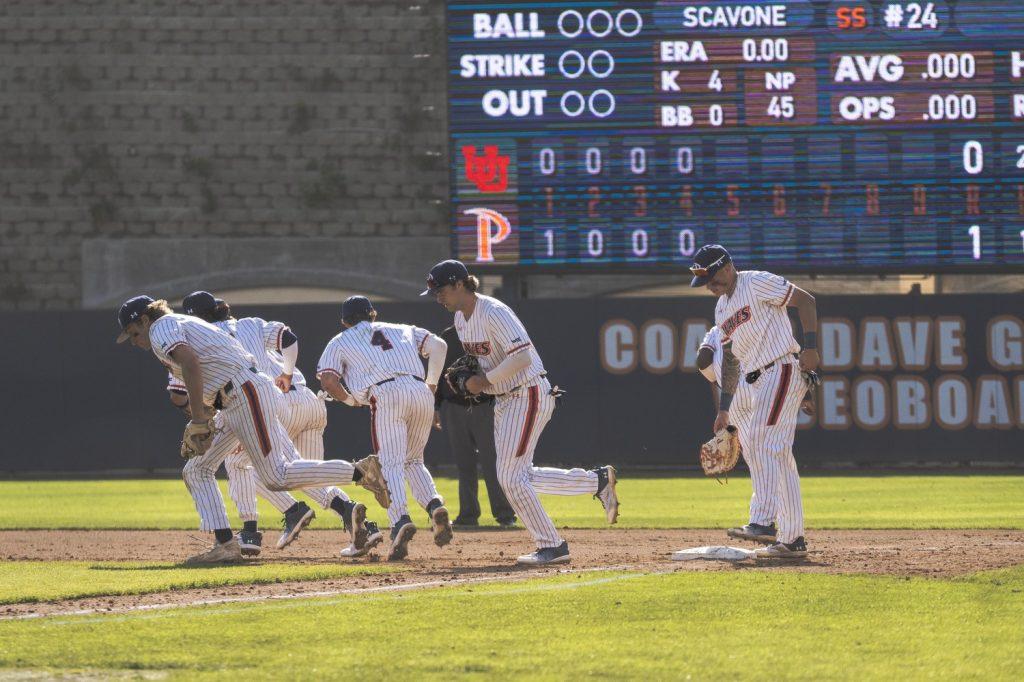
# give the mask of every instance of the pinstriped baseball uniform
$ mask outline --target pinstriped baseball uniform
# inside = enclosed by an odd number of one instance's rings
[[[357,401],[370,407],[371,448],[379,457],[383,475],[388,484],[391,501],[387,514],[392,526],[408,512],[405,481],[409,482],[414,498],[424,509],[435,498],[443,501],[422,458],[433,421],[434,394],[424,383],[423,347],[431,332],[409,325],[364,321],[339,333],[327,344],[318,363],[317,378],[329,373],[338,377]]]
[[[157,319],[149,329],[153,352],[178,380],[182,378],[181,370],[170,354],[176,347],[188,345],[198,357],[204,385],[204,401],[212,404],[217,394],[221,393],[223,428],[239,440],[248,454],[251,463],[265,486],[274,491],[350,482],[354,469],[351,463],[342,460],[316,461],[298,459],[294,447],[280,421],[287,417],[287,403],[271,379],[254,367],[255,360],[235,339],[200,319],[171,313]],[[219,528],[229,528],[214,474],[221,461],[207,452],[203,456],[190,459],[183,470],[183,477],[199,508],[204,507]]]
[[[792,449],[800,404],[808,386],[793,355],[800,352],[785,307],[792,295],[793,285],[780,276],[760,271],[738,272],[736,286],[732,294],[721,296],[716,306],[715,319],[741,366],[740,383],[745,381],[744,375],[758,370],[762,373],[752,385],[753,394],[746,438],[754,452],[754,459],[773,462],[779,473],[775,482],[777,537],[779,542],[790,543],[803,535],[803,512],[798,471]]]
[[[753,389],[741,376],[737,386],[737,390],[729,411],[730,422],[738,428],[744,458],[750,470],[753,490],[750,505],[750,522],[762,525],[769,525],[775,522],[776,508],[775,492],[778,476],[788,469],[777,466],[773,459],[764,457],[764,451],[757,451],[749,441],[749,418],[752,407]],[[710,348],[713,352],[712,364],[706,370],[710,376],[704,375],[714,384],[721,386],[723,348],[721,331],[716,325],[708,331],[701,343],[701,348]]]
[[[207,455],[214,461],[223,460],[228,479],[228,492],[243,521],[258,521],[257,495],[264,498],[277,510],[282,513],[295,503],[295,498],[285,492],[268,490],[260,480],[250,463],[249,458],[238,439],[224,429],[216,433]],[[197,512],[200,517],[200,529],[204,531],[212,531],[223,526],[212,525],[224,517],[196,501]],[[186,392],[185,384],[169,373],[168,391]],[[215,423],[218,427],[223,427],[223,418],[218,414]]]
[[[309,460],[324,460],[323,436],[327,423],[326,405],[306,386],[305,378],[299,369],[295,368],[292,375],[293,390],[284,395],[288,408],[287,417],[281,420],[300,457]],[[214,324],[238,340],[244,349],[255,357],[258,370],[271,377],[278,377],[283,371],[281,348],[282,335],[287,326],[281,322],[269,322],[255,316],[236,320],[231,319]],[[324,509],[328,509],[332,500],[337,496],[348,502],[349,498],[341,489],[332,486],[303,489],[306,494]]]
[[[455,326],[466,353],[476,356],[485,373],[495,368],[508,356],[517,353],[529,353],[531,363],[517,374],[485,390],[496,396],[494,415],[498,479],[516,513],[530,531],[539,547],[558,547],[563,541],[539,500],[538,493],[565,495],[596,494],[598,486],[597,472],[580,469],[568,470],[533,466],[534,452],[541,433],[552,415],[556,404],[542,362],[522,323],[508,306],[494,298],[477,293],[475,307],[468,320],[460,310],[455,313]]]

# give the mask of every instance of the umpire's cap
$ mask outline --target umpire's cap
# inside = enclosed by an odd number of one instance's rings
[[[438,262],[430,271],[427,280],[427,289],[420,293],[421,296],[432,293],[437,289],[443,286],[466,280],[469,278],[469,273],[465,265],[461,261],[451,259]]]
[[[342,305],[342,319],[347,321],[358,318],[363,319],[368,319],[375,310],[368,298],[364,296],[351,296],[344,301]]]
[[[694,256],[694,263],[689,269],[694,276],[691,281],[691,287],[701,287],[706,285],[716,273],[731,261],[731,256],[723,246],[716,244],[706,244],[699,249]]]
[[[210,293],[206,291],[200,290],[192,293],[185,297],[182,302],[182,308],[187,315],[199,316],[215,309],[225,302],[221,299],[217,299]]]
[[[118,312],[118,322],[122,330],[116,340],[118,344],[128,340],[128,335],[126,329],[128,325],[137,320],[150,304],[154,302],[154,299],[146,295],[140,295],[129,299],[122,304]]]

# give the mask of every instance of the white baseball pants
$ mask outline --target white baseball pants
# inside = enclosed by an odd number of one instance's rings
[[[393,380],[370,388],[369,395],[371,422],[371,448],[378,455],[384,477],[387,482],[391,503],[387,515],[392,526],[404,515],[408,514],[406,488],[406,479],[417,502],[424,508],[435,498],[442,499],[423,461],[423,453],[432,428],[434,408],[434,395],[424,383],[408,375],[400,375]]]
[[[352,482],[353,464],[343,460],[318,461],[301,459],[280,421],[288,418],[288,407],[284,397],[269,378],[262,374],[244,371],[232,379],[233,390],[222,413],[224,431],[241,443],[259,479],[268,490],[277,491],[337,484],[344,485]],[[195,502],[204,528],[229,528],[229,524],[220,491],[216,483],[215,472],[228,453],[223,448],[217,451],[212,448],[202,456],[190,459],[183,471],[183,478]]]
[[[498,480],[515,512],[533,536],[538,547],[558,547],[563,541],[539,500],[538,493],[565,495],[597,494],[598,474],[594,471],[575,468],[570,470],[533,466],[534,453],[541,433],[553,414],[556,400],[550,393],[551,387],[546,378],[539,377],[533,383],[496,398],[494,414]]]
[[[777,522],[777,541],[789,543],[804,534],[804,523],[799,474],[793,453],[793,446],[799,409],[807,385],[796,360],[788,355],[763,372],[753,385],[752,407],[748,419],[744,449],[749,445],[761,477],[775,502],[774,517]],[[770,503],[765,509],[772,511]],[[759,507],[760,513],[767,513]]]

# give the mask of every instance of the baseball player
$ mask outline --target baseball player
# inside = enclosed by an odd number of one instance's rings
[[[284,514],[287,523],[287,512],[297,501],[288,493],[268,490],[259,480],[249,462],[248,457],[238,440],[221,431],[215,436],[210,448],[211,452],[222,448],[227,451],[223,464],[228,478],[228,493],[236,507],[244,525],[237,538],[243,556],[259,556],[262,546],[262,533],[258,527],[258,510],[255,497],[259,495]],[[187,391],[184,384],[169,373],[167,389],[171,403],[189,415]],[[200,530],[213,532],[214,528],[208,526],[208,519],[200,516]],[[197,504],[197,510],[201,515],[203,510]]]
[[[780,470],[774,459],[764,457],[764,451],[755,451],[746,440],[749,429],[748,419],[751,407],[752,388],[744,381],[740,381],[730,409],[730,422],[737,427],[742,453],[750,471],[753,490],[750,505],[749,522],[741,527],[728,529],[727,534],[731,537],[772,544],[776,537],[775,519],[777,506],[777,500],[775,495],[776,483]],[[720,394],[723,349],[721,329],[714,325],[704,337],[699,348],[697,358],[697,368],[707,379],[711,387],[713,405],[718,409]],[[813,411],[813,404],[809,390],[800,408],[810,415]]]
[[[391,526],[391,543],[387,556],[388,561],[404,559],[408,553],[408,544],[417,530],[408,513],[405,480],[409,481],[414,497],[426,510],[431,520],[435,544],[441,548],[451,542],[453,534],[448,512],[423,461],[423,454],[433,423],[434,395],[447,349],[443,340],[424,329],[408,325],[376,322],[377,312],[365,296],[352,296],[342,304],[342,331],[327,344],[318,363],[317,376],[324,390],[336,400],[351,406],[370,406],[372,449],[379,457],[381,468],[391,494],[388,516]],[[424,356],[428,362],[425,377],[423,363]]]
[[[778,469],[774,492],[778,502],[775,515],[778,525],[776,542],[754,553],[761,558],[798,558],[806,556],[799,475],[792,450],[799,408],[810,384],[802,372],[816,370],[819,360],[816,345],[817,316],[814,298],[782,277],[762,271],[737,271],[728,252],[720,244],[702,246],[694,256],[692,287],[705,286],[719,298],[715,310],[715,321],[723,336],[723,344],[719,409],[713,428],[715,433],[732,422],[731,408],[740,381],[747,382],[751,391],[749,412],[745,419],[747,433],[742,444],[749,457],[773,462]],[[786,310],[787,306],[797,307],[804,333],[804,349],[796,342]]]
[[[117,315],[121,331],[117,343],[129,340],[139,348],[152,351],[159,361],[184,384],[188,395],[192,424],[207,424],[214,416],[214,405],[220,405],[221,428],[241,442],[257,474],[269,490],[282,490],[354,482],[380,495],[387,496],[387,488],[375,458],[368,458],[354,464],[341,460],[318,461],[299,459],[280,420],[287,418],[285,399],[271,378],[256,369],[256,360],[235,339],[206,322],[190,316],[175,314],[164,300],[156,301],[147,296],[136,296],[123,303]],[[215,473],[226,453],[200,450],[198,455],[188,460],[183,475],[202,517],[214,529],[215,543],[211,549],[190,559],[191,563],[211,563],[241,560],[241,549],[230,528]]]
[[[234,319],[229,304],[205,291],[196,291],[184,298],[182,304],[185,313],[210,322],[237,340],[256,360],[256,366],[263,373],[274,378],[274,382],[284,395],[288,407],[287,416],[282,422],[300,457],[309,460],[324,460],[323,434],[328,421],[324,402],[308,389],[303,374],[295,366],[298,356],[298,338],[288,326],[280,322],[270,322],[254,317]],[[383,537],[373,522],[365,523],[366,505],[353,501],[338,487],[304,489],[305,493],[326,510],[331,509],[339,515],[352,538],[351,546],[342,551],[343,556],[361,556],[381,542]],[[255,493],[270,493],[269,501],[284,514],[284,529],[277,544],[279,549],[290,543],[315,516],[313,510],[284,492],[269,491],[259,485],[245,497],[255,512]],[[244,554],[246,549],[244,532],[240,537]],[[239,482],[249,482],[243,475]]]
[[[540,502],[538,493],[569,495],[591,494],[601,500],[609,523],[615,523],[618,515],[615,470],[609,466],[589,470],[577,469],[567,470],[533,466],[534,452],[541,433],[552,415],[556,400],[539,355],[520,320],[510,308],[494,298],[477,293],[479,281],[469,274],[464,264],[456,260],[445,260],[432,267],[427,280],[428,288],[422,295],[433,294],[441,305],[454,314],[455,326],[466,353],[477,358],[484,373],[471,377],[465,387],[474,394],[484,392],[495,396],[494,425],[498,479],[516,513],[533,536],[538,550],[518,558],[517,563],[531,565],[569,562],[570,554],[567,542],[562,539]]]

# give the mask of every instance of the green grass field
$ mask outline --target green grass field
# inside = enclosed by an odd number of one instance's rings
[[[482,678],[576,679],[580,677],[650,679],[782,678],[787,679],[1018,679],[1024,656],[1024,568],[954,580],[905,579],[752,572],[681,573],[658,575],[607,573],[567,575],[525,583],[443,588],[408,592],[227,605],[119,615],[64,617],[33,621],[0,622],[0,670],[85,671],[93,674],[162,673],[181,679],[220,677],[269,679],[356,676],[360,679],[442,679],[464,674]]]
[[[357,677],[361,679],[437,679],[464,676],[479,679],[689,679],[1018,679],[1024,661],[1024,555],[1021,566],[954,578],[933,579],[760,570],[678,571],[668,563],[664,573],[598,571],[404,591],[173,608],[164,610],[0,621],[0,679],[69,676],[159,679]],[[810,476],[802,479],[809,528],[1024,529],[1024,475],[901,475],[897,476]],[[0,604],[103,594],[126,594],[288,580],[338,578],[390,566],[270,563],[201,569],[153,563],[0,561]],[[196,528],[195,511],[179,480],[0,482],[0,527],[9,529],[56,528]],[[706,478],[626,478],[621,483],[622,527],[704,528],[736,523],[744,517],[750,486],[740,477],[723,487]],[[587,498],[543,498],[559,527],[604,527],[598,502]],[[439,479],[440,488],[457,509],[453,480]],[[318,528],[341,527],[335,515],[322,513]],[[369,496],[356,490],[379,522],[385,517]],[[264,523],[276,526],[278,513],[264,508]]]
[[[340,564],[293,565],[282,562],[185,568],[179,564],[146,562],[20,561],[2,561],[0,565],[0,604],[45,601],[103,595],[143,594],[175,590],[249,584],[261,584],[290,581],[310,581],[399,571],[401,567],[377,564],[344,565]]]
[[[920,476],[894,476],[809,476],[802,479],[806,518],[810,528],[829,529],[949,528],[954,529],[988,528],[1024,529],[1024,475]],[[106,481],[0,481],[0,529],[86,528],[91,529],[195,529],[198,521],[190,498],[180,480],[114,480]],[[744,519],[751,489],[748,478],[734,478],[724,487],[707,478],[623,478],[618,486],[622,505],[619,528],[703,528],[733,525]],[[570,497],[544,496],[544,502],[557,525],[578,528],[600,528],[606,525],[598,502],[585,496]],[[384,523],[385,515],[366,491],[356,487],[348,492],[368,505],[370,518]],[[458,502],[456,481],[439,477],[438,487],[456,513]],[[281,515],[261,501],[264,526],[276,526]],[[317,528],[340,527],[340,520],[333,514],[319,513]],[[240,524],[224,488],[225,498],[234,523]],[[485,513],[482,523],[494,523]]]

